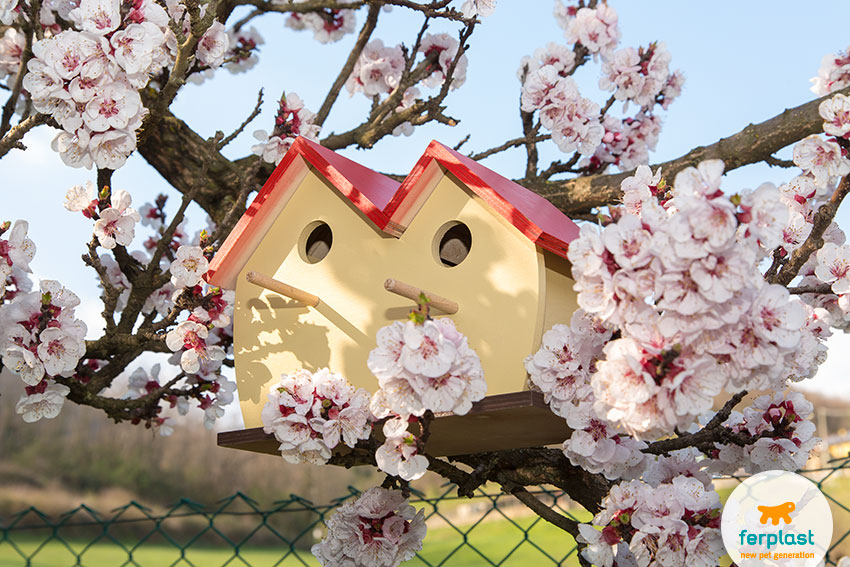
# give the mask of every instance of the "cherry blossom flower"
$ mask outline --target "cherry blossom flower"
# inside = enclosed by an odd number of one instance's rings
[[[773,250],[783,242],[783,227],[788,224],[789,214],[788,208],[781,200],[781,192],[771,183],[764,183],[754,191],[743,196],[743,205],[749,208],[750,221],[744,224],[749,235],[755,238],[765,251]]]
[[[230,49],[224,67],[229,71],[233,73],[239,73],[244,72],[252,68],[258,63],[259,59],[256,54],[258,47],[265,43],[263,37],[253,26],[249,27],[244,26],[238,30],[228,30]]]
[[[353,448],[359,440],[368,438],[372,429],[369,410],[369,394],[363,389],[356,389],[342,376],[324,368],[314,373],[304,370],[283,376],[281,381],[272,387],[261,415],[265,432],[274,434],[280,445],[279,449],[286,460],[293,463],[308,462],[315,464],[325,464],[330,457],[332,451],[340,442]]]
[[[599,81],[599,87],[604,90],[613,91],[616,100],[624,101],[635,99],[643,89],[645,78],[641,71],[641,57],[636,48],[628,47],[613,53],[612,57],[603,63],[602,70],[602,76]]]
[[[11,27],[5,30],[0,40],[0,81],[8,76],[16,74],[21,62],[23,51],[25,47],[25,36],[15,28]],[[0,8],[0,13],[2,13],[3,8]]]
[[[32,423],[44,419],[52,419],[58,416],[64,404],[65,399],[70,392],[70,388],[64,385],[56,383],[51,380],[45,379],[35,386],[27,387],[27,395],[22,396],[16,404],[16,412],[26,423]]]
[[[137,399],[143,397],[149,393],[151,389],[160,387],[159,376],[161,365],[158,363],[152,366],[149,371],[142,367],[140,367],[133,371],[128,378],[128,388],[124,397],[127,399]]]
[[[320,130],[319,126],[312,124],[317,116],[305,107],[303,102],[297,94],[291,92],[282,96],[277,113],[275,131],[270,135],[264,130],[255,131],[254,137],[262,143],[252,146],[252,152],[262,157],[265,162],[278,164],[297,136],[302,136],[308,139],[316,140]]]
[[[831,328],[834,319],[826,309],[818,307],[814,307],[804,303],[803,305],[807,312],[806,323],[798,345],[791,353],[786,355],[785,360],[788,367],[787,371],[789,380],[797,382],[814,376],[819,366],[826,360],[827,348],[824,343],[832,334]]]
[[[579,43],[587,48],[591,54],[598,54],[605,58],[611,53],[619,41],[620,33],[618,26],[618,17],[615,9],[604,2],[595,8],[581,8],[575,13],[575,17],[569,21],[565,33],[567,43]]]
[[[585,546],[581,554],[593,564],[606,567],[617,565],[710,565],[724,552],[720,531],[720,506],[718,494],[696,479],[680,475],[667,482],[654,487],[637,480],[616,484],[602,503],[602,510],[593,518],[593,525],[581,524],[577,540]]]
[[[109,130],[102,133],[92,135],[89,147],[93,163],[99,168],[117,169],[123,166],[127,158],[136,149],[136,137],[134,131],[124,130]]]
[[[418,88],[412,87],[406,90],[403,97],[396,110],[397,113],[413,106],[421,94]],[[413,134],[414,128],[410,122],[404,122],[393,129],[392,135],[397,137],[402,135],[409,136]]]
[[[209,332],[206,326],[193,321],[184,321],[166,334],[166,345],[174,352],[181,352],[180,365],[185,372],[191,374],[197,373],[204,362],[219,362],[225,358],[225,352],[221,347],[208,345],[207,339]]]
[[[418,51],[426,57],[436,57],[435,63],[431,66],[432,72],[422,82],[426,87],[433,88],[439,87],[445,82],[451,66],[457,55],[460,45],[457,39],[446,33],[426,34],[423,38]],[[468,59],[465,53],[459,58],[452,74],[451,89],[457,89],[465,82],[468,63]]]
[[[419,439],[408,431],[408,420],[403,416],[398,416],[386,421],[383,427],[385,438],[384,444],[378,448],[375,455],[378,468],[389,475],[397,476],[407,481],[413,481],[424,476],[429,463],[426,457],[418,453]]]
[[[99,89],[99,93],[88,102],[84,116],[85,122],[88,128],[95,132],[101,132],[111,129],[124,129],[139,114],[141,107],[141,99],[137,91],[131,88],[128,83],[114,82]]]
[[[346,83],[346,87],[352,95],[357,92],[361,92],[369,98],[390,93],[398,86],[405,64],[404,56],[400,46],[386,47],[380,39],[376,39],[369,42],[364,48],[356,62],[351,74]]]
[[[547,65],[529,73],[523,86],[521,101],[522,110],[529,112],[539,111],[541,124],[552,132],[553,140],[562,152],[568,152],[577,149],[582,155],[592,155],[601,142],[604,134],[604,130],[598,119],[599,107],[591,101],[580,96],[577,85],[571,77],[561,77],[554,66]]]
[[[202,64],[212,68],[217,68],[222,64],[229,48],[230,40],[222,23],[218,21],[214,21],[201,38],[198,43],[196,54],[198,61]]]
[[[80,0],[79,7],[70,12],[69,17],[84,31],[100,35],[105,35],[115,30],[121,24],[120,3],[118,0]]]
[[[80,359],[85,353],[84,343],[77,337],[58,328],[48,328],[40,333],[37,352],[43,364],[46,373],[54,376],[74,369]]]
[[[94,226],[94,234],[97,238],[101,246],[107,249],[113,249],[117,245],[126,246],[131,243],[135,235],[135,224],[140,221],[140,216],[131,205],[132,199],[128,192],[121,190],[114,190],[111,195],[110,202],[111,206],[101,211],[99,217]],[[76,200],[71,204],[76,207],[80,205]]]
[[[837,137],[846,137],[850,131],[850,98],[841,94],[837,94],[830,99],[823,101],[819,106],[819,113],[824,120],[823,129],[826,134]]]
[[[0,306],[0,354],[4,366],[19,376],[29,386],[37,386],[46,375],[53,377],[73,371],[85,351],[84,338],[87,330],[85,324],[74,316],[74,309],[80,302],[79,298],[56,281],[42,279],[39,291],[16,294],[11,301]]]
[[[214,287],[204,298],[202,305],[195,308],[192,313],[192,318],[202,323],[216,327],[227,327],[231,322],[235,300],[235,292],[232,290],[222,290]]]
[[[385,407],[385,413],[373,411],[378,418],[386,417],[390,414],[422,416],[427,409],[436,412],[452,412],[458,415],[466,414],[474,402],[484,397],[486,386],[480,361],[477,355],[468,345],[466,337],[456,330],[452,319],[442,318],[435,320],[429,319],[420,324],[412,321],[404,322],[395,322],[379,331],[377,335],[377,348],[370,353],[367,363],[368,367],[377,378],[380,388],[372,402],[374,408]]]
[[[16,8],[18,3],[17,0],[0,0],[0,23],[7,25],[12,25],[16,17]]]
[[[301,30],[308,29],[313,31],[314,38],[321,43],[327,43],[336,42],[346,35],[355,31],[356,21],[355,11],[348,9],[321,9],[316,11],[301,13],[293,13],[288,16],[285,25],[295,30]],[[302,3],[307,0],[295,0]]]
[[[670,452],[669,455],[663,455],[647,456],[643,464],[644,468],[640,479],[654,487],[667,483],[672,483],[676,477],[682,476],[699,480],[707,491],[712,487],[712,476],[705,468],[705,461],[702,454],[695,448],[691,447]],[[697,489],[698,493],[702,491]]]
[[[591,397],[569,398],[572,403],[591,400],[597,417],[642,437],[651,438],[690,426],[699,415],[711,408],[714,396],[726,389],[779,387],[785,380],[810,375],[823,358],[819,346],[825,335],[816,324],[808,331],[807,309],[783,287],[766,285],[756,261],[783,241],[789,217],[787,193],[768,185],[730,200],[720,187],[724,164],[711,160],[678,173],[673,187],[666,187],[646,168],[622,184],[628,215],[617,209],[601,231],[585,224],[569,249],[579,306],[603,325],[619,331],[620,338],[606,344],[593,371],[586,377],[574,371],[563,373],[567,379],[592,386]],[[526,365],[533,380],[544,393],[553,391],[555,380],[536,368],[540,363]],[[572,406],[558,402],[552,405],[568,416]],[[564,342],[566,354],[576,348],[569,342]]]
[[[119,30],[112,35],[110,39],[111,46],[114,50],[112,57],[126,72],[131,77],[142,74],[146,82],[148,72],[155,66],[154,60],[156,47],[165,42],[165,37],[159,26],[151,22],[131,23],[123,29]],[[143,83],[137,87],[144,87]]]
[[[0,239],[0,281],[4,282],[12,273],[14,267],[25,272],[30,272],[30,264],[36,252],[36,247],[34,243],[27,235],[29,226],[26,220],[17,220],[9,231],[6,239]],[[3,290],[0,290],[0,297],[3,297]]]
[[[592,407],[592,402],[583,402],[574,408],[567,418],[567,424],[574,430],[571,436],[563,445],[563,451],[572,464],[578,466],[594,474],[601,473],[610,480],[626,477],[639,476],[644,458],[642,451],[647,445],[643,442],[617,433],[611,425],[597,417]]]
[[[815,268],[815,274],[822,282],[831,284],[832,290],[837,294],[844,294],[850,292],[850,247],[846,246],[839,246],[833,243],[826,242],[823,246],[817,253],[817,265]]]
[[[64,131],[58,133],[51,144],[51,148],[59,153],[64,164],[76,168],[83,167],[90,169],[93,164],[93,160],[89,150],[89,146],[91,139],[90,135],[86,129],[81,128],[72,133]]]
[[[820,443],[820,438],[814,437],[815,429],[814,423],[806,419],[813,412],[813,406],[801,393],[792,392],[784,396],[780,393],[758,397],[751,406],[744,411],[744,427],[753,435],[773,434],[758,439],[754,445],[744,448],[748,459],[745,463],[746,472],[755,473],[770,470],[798,470],[805,465],[812,450]]]
[[[625,48],[617,51],[607,60],[603,61],[603,74],[599,82],[600,88],[614,92],[615,99],[627,102],[633,101],[646,110],[650,110],[664,93],[663,102],[665,109],[680,92],[683,80],[681,74],[669,75],[669,64],[672,58],[663,43],[653,43],[646,49]]]
[[[485,18],[491,15],[495,10],[496,0],[466,0],[461,7],[461,12],[465,18],[471,18],[478,17]]]
[[[844,156],[840,147],[834,142],[825,141],[816,135],[812,135],[795,144],[793,151],[793,158],[794,164],[813,176],[817,184],[827,184],[833,179],[850,173],[850,161]]]
[[[526,56],[522,58],[520,66],[517,73],[518,78],[523,82],[527,74],[532,71],[535,71],[545,66],[552,66],[557,72],[559,76],[566,76],[575,68],[575,53],[566,46],[552,42],[548,42],[545,48],[539,48],[534,51],[533,57]]]
[[[576,403],[589,399],[593,392],[589,382],[590,376],[602,354],[602,347],[610,336],[610,331],[590,321],[588,314],[579,309],[573,314],[570,326],[557,324],[544,334],[540,350],[525,359],[525,367],[530,377],[531,384],[544,394],[544,399],[554,413],[568,419]]]
[[[172,285],[176,288],[187,287],[192,287],[202,282],[202,277],[208,269],[209,263],[203,253],[203,249],[199,246],[182,245],[177,250],[175,258],[170,267]]]
[[[279,164],[294,141],[294,138],[282,138],[278,136],[271,136],[264,130],[258,130],[254,132],[254,137],[261,143],[252,146],[251,150],[254,154],[259,156],[267,163]]]
[[[421,549],[426,530],[424,511],[414,509],[400,492],[376,487],[368,490],[355,500],[344,503],[327,521],[327,534],[322,541],[310,549],[323,567],[342,565],[354,567],[396,567],[401,563],[410,559]]]
[[[836,54],[830,54],[826,55],[822,58],[821,65],[818,72],[818,76],[811,79],[812,85],[811,90],[818,96],[824,96],[838,90],[850,85],[850,56],[847,51],[843,51]]]

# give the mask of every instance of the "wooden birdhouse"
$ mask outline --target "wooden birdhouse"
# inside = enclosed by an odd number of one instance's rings
[[[274,441],[263,446],[260,414],[270,388],[285,372],[326,367],[345,376],[354,385],[374,392],[378,383],[365,364],[379,329],[393,321],[406,319],[420,290],[432,299],[432,316],[450,315],[481,359],[488,387],[487,396],[467,416],[436,420],[428,449],[434,454],[449,454],[560,442],[568,436],[564,421],[548,411],[539,394],[527,391],[523,358],[539,349],[542,334],[555,323],[568,322],[577,305],[566,254],[568,243],[578,236],[578,227],[545,199],[439,143],[433,141],[401,184],[301,137],[292,146],[214,258],[208,279],[211,284],[236,290],[234,321],[234,352],[237,385],[246,431],[222,434],[221,444],[275,453]],[[472,447],[458,431],[474,424],[483,429]]]

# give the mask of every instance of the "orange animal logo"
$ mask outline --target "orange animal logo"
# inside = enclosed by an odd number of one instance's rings
[[[773,525],[778,525],[781,518],[787,524],[791,524],[791,519],[790,515],[795,509],[795,505],[792,501],[774,506],[758,506],[757,508],[762,514],[760,520],[760,524],[767,524],[769,519]]]

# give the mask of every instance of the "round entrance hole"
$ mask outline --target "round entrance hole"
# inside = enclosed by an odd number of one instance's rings
[[[435,255],[441,264],[450,267],[456,266],[463,262],[467,257],[471,249],[472,243],[472,238],[471,233],[467,225],[459,221],[451,221],[440,228],[435,236]]]
[[[320,221],[315,221],[309,225],[305,230],[300,243],[299,251],[303,259],[307,262],[313,264],[318,263],[328,255],[332,246],[333,236],[331,229],[327,223]]]

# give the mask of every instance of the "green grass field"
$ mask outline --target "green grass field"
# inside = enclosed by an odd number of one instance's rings
[[[309,552],[303,551],[292,553],[281,562],[282,557],[289,551],[285,548],[253,547],[249,545],[236,556],[231,548],[189,547],[183,556],[176,547],[160,543],[143,544],[133,551],[130,563],[128,551],[109,541],[98,542],[85,548],[88,542],[70,541],[67,546],[55,540],[44,544],[31,536],[23,536],[0,542],[0,567],[69,567],[75,565],[79,554],[81,567],[117,567],[125,564],[146,567],[182,566],[193,565],[200,567],[235,566],[270,567],[274,565],[289,567],[318,564]],[[431,565],[445,564],[454,567],[470,567],[494,564],[508,567],[556,565],[570,553],[574,545],[572,538],[557,528],[541,520],[535,523],[533,518],[527,517],[515,520],[523,530],[529,528],[527,540],[522,530],[507,520],[497,520],[481,523],[469,532],[464,545],[464,535],[451,527],[437,527],[430,529],[421,555]],[[579,565],[573,554],[560,565],[568,566]],[[12,543],[33,560],[29,563],[13,548]],[[418,566],[427,564],[415,558],[405,565]],[[133,542],[126,542],[127,547],[133,546]],[[460,527],[462,532],[469,527]],[[540,549],[553,558],[548,558]]]

